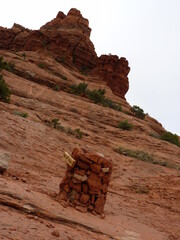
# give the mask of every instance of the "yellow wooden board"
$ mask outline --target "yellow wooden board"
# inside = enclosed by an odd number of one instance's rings
[[[66,161],[66,162],[69,166],[73,168],[76,162],[67,152],[64,152],[64,157]]]

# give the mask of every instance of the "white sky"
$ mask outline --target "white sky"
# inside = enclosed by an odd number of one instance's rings
[[[84,17],[88,18],[92,32],[91,37],[98,55],[110,53],[125,57],[128,59],[131,70],[129,76],[130,88],[126,98],[131,105],[139,105],[146,113],[160,121],[167,130],[180,135],[180,73],[180,0],[97,0],[99,1],[91,0],[33,0],[29,1],[21,0],[3,0],[0,5],[1,12],[0,17],[0,26],[7,27],[11,27],[15,22],[31,29],[39,29],[42,25],[51,20],[57,15],[58,11],[63,11],[66,15],[70,8],[74,7],[80,10]]]

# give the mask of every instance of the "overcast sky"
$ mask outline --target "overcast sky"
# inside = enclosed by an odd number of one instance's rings
[[[33,0],[29,1],[21,0],[3,0],[0,5],[1,12],[0,17],[0,26],[7,27],[11,27],[15,22],[31,29],[39,29],[40,26],[53,19],[60,10],[67,14],[70,8],[74,7],[80,10],[84,17],[88,18],[90,26],[92,29],[91,37],[98,55],[110,53],[125,57],[128,59],[131,70],[129,76],[130,88],[126,98],[131,105],[137,105],[144,109],[144,111],[162,123],[167,130],[180,135],[180,39],[180,0],[97,0],[99,1],[91,0]]]

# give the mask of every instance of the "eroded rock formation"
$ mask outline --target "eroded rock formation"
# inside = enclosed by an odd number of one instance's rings
[[[74,165],[70,167],[68,166],[66,173],[60,185],[59,199],[67,202],[75,206],[78,210],[86,212],[87,211],[94,211],[99,214],[102,214],[104,210],[104,206],[106,201],[106,197],[108,190],[108,186],[110,181],[112,170],[112,166],[111,162],[100,155],[95,153],[89,152],[84,149],[75,148],[72,153],[72,156],[76,161]]]
[[[42,51],[54,57],[59,62],[71,68],[74,68],[81,72],[85,72],[99,77],[100,80],[107,82],[107,85],[112,89],[113,93],[123,98],[128,90],[129,87],[128,76],[130,69],[128,65],[128,61],[124,58],[120,58],[117,56],[107,55],[103,55],[98,58],[93,44],[90,39],[90,35],[91,31],[88,20],[83,17],[79,10],[72,8],[66,16],[62,11],[58,13],[56,18],[47,23],[38,30],[30,30],[25,28],[18,24],[14,24],[12,29],[0,28],[0,49],[20,51]]]

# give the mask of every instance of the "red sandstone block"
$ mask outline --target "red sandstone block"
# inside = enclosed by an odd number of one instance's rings
[[[76,160],[78,160],[81,153],[82,155],[83,151],[79,148],[74,148],[72,153],[72,157]]]
[[[71,180],[69,184],[70,188],[71,188],[75,190],[80,193],[81,191],[81,184],[74,184]]]
[[[72,182],[76,184],[79,183],[81,183],[81,181],[75,178],[71,178]]]
[[[88,202],[90,197],[89,196],[88,194],[81,194],[80,201],[81,203],[86,204],[88,203],[86,202]]]
[[[70,190],[69,185],[67,184],[62,188],[67,192],[71,191]]]
[[[82,154],[79,156],[82,161],[90,165],[92,162],[93,161],[91,161],[84,156],[84,154]]]
[[[79,160],[77,163],[77,167],[78,166],[83,169],[88,170],[89,168],[89,164],[84,163],[84,162]]]
[[[91,203],[94,204],[95,200],[95,195],[91,195],[90,198]]]
[[[87,194],[88,192],[88,185],[86,184],[82,184],[82,190],[84,194]]]
[[[103,179],[102,183],[104,184],[105,183],[109,183],[110,181],[110,176],[111,175],[107,174],[103,177]]]
[[[68,199],[66,191],[61,191],[58,197],[58,200],[62,200],[67,201]]]
[[[95,173],[91,173],[87,180],[90,191],[100,191],[101,189],[101,178],[98,177]]]
[[[90,167],[92,171],[93,172],[97,174],[99,174],[101,170],[101,166],[97,164],[91,164]]]
[[[102,197],[98,197],[95,203],[95,211],[99,214],[103,213],[104,210],[105,200],[104,196],[100,196]]]
[[[91,161],[95,163],[99,162],[98,161],[101,157],[99,155],[89,152],[84,154],[85,158],[86,158]]]
[[[103,193],[107,193],[108,189],[108,184],[106,183],[102,185],[102,189],[101,189]]]
[[[82,176],[86,175],[86,171],[83,169],[75,169],[74,172],[75,173]]]
[[[101,194],[101,191],[89,191],[89,194],[97,195]]]

